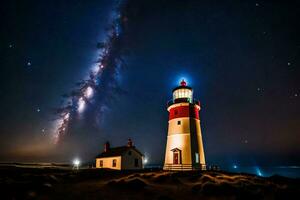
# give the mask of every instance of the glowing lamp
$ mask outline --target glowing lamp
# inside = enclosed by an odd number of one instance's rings
[[[147,164],[148,163],[148,159],[146,157],[143,161],[144,164]]]
[[[180,86],[177,87],[173,89],[173,100],[175,103],[176,99],[186,99],[191,103],[192,103],[193,97],[193,91],[191,87],[187,86],[187,84],[185,80],[183,78],[181,82],[180,81]]]
[[[73,164],[74,168],[78,169],[80,164],[80,160],[76,158],[76,159],[73,160]]]

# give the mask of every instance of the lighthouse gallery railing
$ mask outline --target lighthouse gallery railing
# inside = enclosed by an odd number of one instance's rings
[[[164,170],[174,170],[178,171],[191,170],[204,170],[206,169],[206,165],[200,164],[199,166],[195,166],[194,164],[194,166],[191,164],[165,164],[164,166]]]
[[[187,98],[179,98],[174,100],[172,99],[167,102],[167,105],[168,107],[174,104],[179,103],[190,103],[195,104],[199,106],[200,106],[200,101],[195,99],[191,100]]]

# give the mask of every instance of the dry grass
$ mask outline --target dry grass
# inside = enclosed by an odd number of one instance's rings
[[[73,170],[51,169],[0,168],[0,182],[2,190],[2,199],[119,199],[201,199],[291,199],[294,195],[299,196],[300,183],[299,179],[291,179],[278,176],[267,178],[263,178],[247,174],[234,174],[223,172],[201,172],[197,171],[189,172],[166,172],[162,171],[148,172],[144,171],[136,172],[122,172],[107,170],[98,170],[94,169],[74,171]]]

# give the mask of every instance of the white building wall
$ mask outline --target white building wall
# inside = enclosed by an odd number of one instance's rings
[[[113,157],[101,158],[97,158],[96,161],[96,168],[108,168],[112,169],[121,170],[122,166],[121,165],[121,156],[116,156],[118,157]],[[116,167],[113,167],[113,162],[114,158],[116,161]],[[103,167],[100,166],[100,161],[102,160],[103,162]]]
[[[177,148],[181,150],[181,163],[183,168],[190,168],[199,166],[200,163],[203,169],[205,169],[205,160],[203,144],[201,128],[199,119],[192,118],[188,117],[180,117],[182,118],[177,118],[169,120],[167,141],[165,156],[164,169],[171,169],[166,166],[172,166],[178,169],[179,165],[175,166],[173,163],[173,151],[170,150]],[[191,140],[197,139],[196,146],[192,147]],[[169,107],[168,110],[172,107],[181,106],[182,104],[176,104]],[[196,160],[196,157],[199,157],[199,164]],[[194,126],[193,130],[191,130],[191,126]],[[192,134],[195,138],[192,138]],[[180,121],[180,124],[177,122]]]
[[[140,154],[133,150],[127,150],[122,156],[112,157],[100,158],[96,158],[96,168],[107,168],[111,169],[122,170],[132,170],[143,169],[143,158]],[[113,167],[113,162],[114,158],[116,161],[116,167]],[[138,166],[135,166],[135,159],[138,159]],[[100,164],[101,161],[103,161],[103,166],[101,167]],[[128,154],[130,154],[129,151],[131,152],[131,155]]]
[[[169,121],[168,133],[166,149],[165,162],[165,164],[173,164],[173,154],[172,149],[177,148],[181,150],[181,158],[182,164],[186,164],[190,165],[192,164],[191,151],[191,145],[190,140],[191,142],[190,133],[190,125],[189,118],[176,118]],[[180,124],[178,124],[178,121],[180,121]]]
[[[202,133],[200,124],[200,120],[196,119],[192,119],[195,120],[196,120],[196,124],[197,138],[198,142],[199,140],[198,145],[198,149],[200,161],[200,163],[202,167],[202,169],[206,169],[206,164],[204,150],[203,144]]]
[[[143,158],[140,154],[133,150],[128,150],[127,153],[126,151],[122,157],[122,169],[135,170],[144,168],[143,167]],[[138,166],[135,166],[135,159],[138,159]],[[129,155],[130,153],[128,152],[131,152],[131,155]]]

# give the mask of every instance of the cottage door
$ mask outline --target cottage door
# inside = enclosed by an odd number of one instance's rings
[[[179,152],[173,152],[173,164],[179,164]]]

